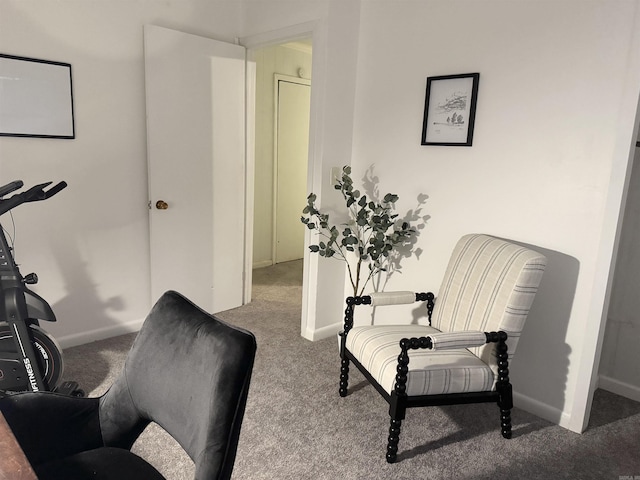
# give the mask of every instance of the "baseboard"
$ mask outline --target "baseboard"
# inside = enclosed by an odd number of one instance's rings
[[[255,262],[253,263],[252,268],[255,269],[268,267],[273,265],[273,262],[270,260],[265,260],[267,261]]]
[[[116,336],[139,331],[145,319],[140,319],[121,324],[113,325],[81,333],[57,337],[56,339],[62,349],[85,344],[104,339]]]
[[[640,387],[608,377],[609,376],[600,375],[598,381],[598,387],[621,396],[640,402]]]
[[[336,336],[339,331],[343,329],[343,324],[340,322],[334,324],[314,330],[308,330],[302,333],[302,336],[307,339],[313,341],[323,340],[323,339]]]
[[[573,431],[570,427],[571,423],[571,419],[569,414],[549,405],[514,391],[513,394],[514,406],[533,414],[560,426]]]

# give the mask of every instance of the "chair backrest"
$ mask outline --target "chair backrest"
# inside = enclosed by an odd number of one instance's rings
[[[504,240],[481,234],[469,234],[459,240],[452,254],[440,289],[436,298],[432,319],[432,326],[446,332],[469,330],[490,331],[502,330],[508,333],[508,350],[510,357],[514,352],[546,265],[546,258],[537,252],[522,246]],[[495,363],[492,353],[495,346],[489,345],[470,350],[489,364]]]
[[[160,298],[147,317],[127,357],[124,370],[100,401],[100,420],[103,438],[107,446],[129,448],[151,420],[167,431],[195,461],[195,479],[227,479],[231,476],[241,424],[243,417],[256,349],[255,337],[251,333],[227,324],[203,311],[178,293],[169,291]]]

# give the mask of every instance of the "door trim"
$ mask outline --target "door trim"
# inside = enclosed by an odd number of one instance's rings
[[[248,51],[245,47],[245,107],[246,111],[245,116],[245,216],[244,255],[243,278],[243,304],[251,303],[252,291],[253,251],[253,237],[254,233],[253,224],[254,215],[255,141],[255,127],[256,63],[248,60]]]
[[[321,86],[325,84],[326,78],[326,65],[325,58],[327,54],[326,37],[326,26],[324,22],[318,20],[290,26],[268,32],[245,36],[240,39],[239,43],[247,48],[248,56],[249,51],[273,45],[306,38],[311,38],[313,47],[312,60],[312,69],[315,87],[311,93],[309,139],[309,155],[307,173],[307,191],[320,192],[322,185],[322,140],[323,134],[322,127],[324,115],[324,90]],[[301,324],[301,336],[309,340],[315,340],[317,317],[317,296],[319,271],[318,256],[309,254],[307,247],[311,242],[311,235],[308,231],[305,236],[305,247],[303,275]],[[253,237],[249,239],[252,248]]]

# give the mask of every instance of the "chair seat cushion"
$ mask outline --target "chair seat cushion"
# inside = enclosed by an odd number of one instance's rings
[[[494,375],[491,368],[467,349],[454,349],[441,351],[425,350],[410,350],[407,380],[407,395],[412,396],[491,391],[495,386]],[[421,325],[387,325],[383,326],[354,326],[347,335],[346,346],[348,350],[382,387],[390,394],[394,390],[397,362],[400,351],[399,343],[402,338],[427,336],[431,333],[438,333],[437,328]]]
[[[83,452],[43,464],[33,466],[39,480],[82,480],[86,479],[97,480],[165,480],[163,476],[152,466],[138,456],[125,449],[110,447],[102,447]]]

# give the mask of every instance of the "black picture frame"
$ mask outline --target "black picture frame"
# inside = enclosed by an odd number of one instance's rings
[[[472,146],[477,100],[480,73],[461,74],[427,77],[422,137],[421,145],[460,146]]]
[[[71,65],[66,63],[5,54],[0,54],[0,136],[74,139],[75,135],[75,127]]]

